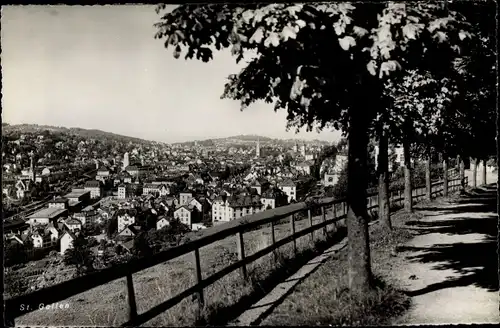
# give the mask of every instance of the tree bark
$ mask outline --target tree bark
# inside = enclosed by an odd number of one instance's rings
[[[473,161],[473,166],[472,183],[472,187],[475,188],[477,187],[477,170],[478,162],[477,158],[474,158]]]
[[[482,164],[483,164],[482,171],[482,183],[480,184],[485,185],[487,184],[486,180],[487,182],[487,171],[486,169],[487,165],[486,167],[487,160],[485,159],[483,159]]]
[[[379,143],[378,166],[378,173],[379,177],[378,186],[378,201],[379,219],[383,227],[388,230],[392,230],[392,224],[390,219],[389,194],[389,185],[388,162],[388,139],[386,134],[382,129],[379,133]]]
[[[403,137],[404,164],[404,176],[405,180],[404,197],[404,208],[406,212],[413,212],[412,191],[412,177],[411,164],[410,145],[409,140],[405,137]]]
[[[367,194],[366,190],[368,185],[367,158],[368,154],[367,150],[369,141],[368,132],[369,122],[362,110],[351,110],[349,123],[348,150],[348,189],[347,196],[348,210],[347,217],[348,251],[348,267],[349,287],[351,296],[358,298],[361,297],[371,290],[372,284],[372,275],[369,243],[367,202],[366,201]]]
[[[443,164],[443,196],[448,196],[448,159],[445,155],[444,157]]]
[[[429,145],[427,151],[426,170],[425,174],[426,176],[426,195],[428,200],[432,200],[432,188],[431,175],[431,171],[432,151],[430,146]]]
[[[460,163],[460,173],[461,189],[464,190],[465,190],[465,164],[463,160],[461,158]]]

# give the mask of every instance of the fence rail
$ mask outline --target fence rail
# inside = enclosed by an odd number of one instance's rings
[[[7,324],[14,325],[14,319],[26,313],[38,309],[37,303],[51,304],[68,298],[120,278],[127,277],[127,284],[129,311],[129,320],[121,326],[137,326],[146,322],[172,307],[187,297],[195,294],[200,309],[204,306],[204,289],[223,277],[236,270],[240,270],[243,280],[248,278],[246,268],[248,264],[264,256],[289,243],[295,243],[298,238],[309,235],[314,239],[314,231],[321,229],[326,236],[328,224],[337,227],[337,222],[346,218],[348,208],[346,199],[323,198],[312,202],[303,202],[273,209],[247,216],[203,231],[200,238],[158,253],[152,256],[138,259],[77,278],[24,295],[11,298],[6,301],[6,308]],[[137,309],[132,274],[184,255],[193,253],[193,263],[196,271],[196,284],[162,303],[140,314],[137,313]],[[210,276],[203,279],[201,274],[199,249],[212,243],[226,238],[237,234],[238,261],[217,272]],[[246,257],[243,240],[243,233],[267,224],[270,224],[272,241],[271,245]],[[275,227],[278,221],[289,218],[292,234],[278,241],[275,240]],[[310,226],[297,232],[295,232],[295,216],[302,212],[307,212]],[[378,208],[378,198],[376,193],[367,194],[368,211]],[[459,190],[462,181],[458,179],[448,179],[448,185],[449,191]],[[443,180],[432,184],[432,196],[443,192]],[[397,204],[405,199],[399,189],[397,195],[391,194],[389,199],[391,204]],[[420,186],[415,188],[412,194],[416,201],[425,194],[425,186]],[[312,212],[321,208],[321,222],[313,225]],[[332,218],[326,218],[329,207],[332,208]]]

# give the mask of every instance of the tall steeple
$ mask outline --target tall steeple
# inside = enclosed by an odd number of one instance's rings
[[[35,160],[35,156],[33,152],[30,152],[30,178],[34,183],[36,180],[36,173]]]
[[[257,141],[256,148],[256,155],[254,156],[259,157],[260,157],[260,138],[259,136]]]

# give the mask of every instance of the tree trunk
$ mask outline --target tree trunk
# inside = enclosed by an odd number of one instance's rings
[[[448,195],[448,160],[446,156],[444,156],[443,165],[443,196],[447,197]]]
[[[477,187],[477,170],[478,162],[477,158],[474,158],[473,161],[473,165],[472,182],[472,187],[475,188]]]
[[[487,175],[486,166],[487,168],[486,163],[487,163],[486,159],[483,159],[482,164],[483,164],[482,171],[482,185],[486,185],[487,183]]]
[[[425,171],[426,181],[426,195],[428,200],[432,200],[432,191],[431,172],[431,163],[432,157],[431,148],[432,147],[428,146],[427,154],[426,167],[425,166],[426,172]]]
[[[410,144],[407,138],[403,137],[404,164],[404,176],[405,180],[404,197],[404,208],[406,212],[413,212],[412,191],[412,180],[411,161],[410,148]]]
[[[465,164],[463,160],[460,160],[460,173],[461,189],[464,190],[465,190]]]
[[[379,219],[383,227],[388,230],[392,230],[392,226],[390,218],[389,197],[389,185],[388,162],[388,139],[386,134],[381,129],[379,136],[379,143],[378,166],[379,183],[378,186],[378,201]]]
[[[368,153],[367,149],[369,140],[368,133],[369,124],[365,114],[361,111],[351,111],[350,116],[350,126],[348,140],[348,189],[347,196],[348,210],[347,217],[348,251],[348,265],[349,287],[351,296],[358,298],[361,297],[371,290],[372,282],[370,251],[369,243],[367,201],[366,203],[367,194],[366,190],[368,185],[367,159]]]

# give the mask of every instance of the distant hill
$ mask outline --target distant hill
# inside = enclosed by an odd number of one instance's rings
[[[66,134],[71,135],[80,136],[85,138],[102,139],[110,139],[119,141],[141,143],[150,143],[154,141],[150,141],[142,139],[128,136],[121,135],[96,129],[86,129],[74,127],[70,128],[44,125],[30,124],[21,124],[11,125],[3,122],[2,127],[2,134],[11,132],[30,133],[40,133],[47,130],[53,132],[57,132]]]
[[[272,142],[290,144],[297,142],[301,143],[304,142],[308,144],[312,143],[321,144],[329,144],[329,142],[316,139],[312,140],[292,139],[279,139],[256,135],[236,135],[238,136],[233,136],[221,138],[215,138],[203,140],[195,140],[201,145],[205,145],[206,143],[219,142],[228,142],[232,141],[249,142],[258,142],[256,141],[265,142]],[[194,141],[177,142],[172,144],[181,145],[188,145],[193,144],[196,142]]]

